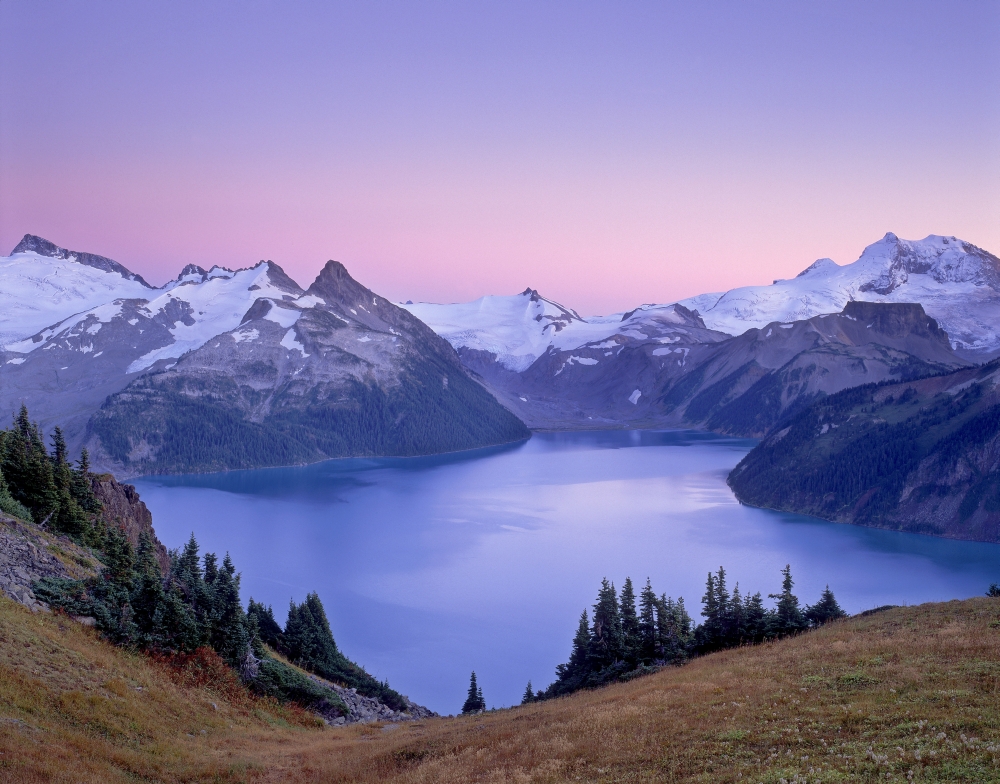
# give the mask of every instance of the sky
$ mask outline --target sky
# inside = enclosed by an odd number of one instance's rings
[[[39,234],[64,247],[110,256],[159,285],[189,263],[238,267],[271,258],[306,286],[330,257],[342,261],[359,281],[392,300],[451,302],[532,289],[589,315],[793,276],[819,257],[847,264],[888,231],[910,240],[933,234],[955,235],[1000,255],[1000,2],[536,2],[142,2],[3,0],[0,4],[0,252],[9,252],[24,233]]]

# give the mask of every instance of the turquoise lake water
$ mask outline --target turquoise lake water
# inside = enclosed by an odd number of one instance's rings
[[[540,433],[521,445],[429,458],[336,460],[305,467],[147,478],[136,481],[161,540],[170,548],[181,547],[193,531],[204,551],[229,552],[242,576],[242,594],[273,605],[280,623],[290,602],[316,590],[324,602],[337,643],[346,654],[413,700],[446,714],[458,712],[474,668],[489,706],[517,704],[529,678],[536,688],[552,682],[555,665],[566,660],[581,609],[592,604],[603,576],[620,586],[627,575],[640,587],[649,576],[656,591],[683,597],[696,616],[707,572],[722,566],[743,591],[777,592],[781,567],[790,562],[800,600],[813,603],[827,583],[849,613],[885,604],[912,604],[982,595],[991,582],[1000,582],[1000,545],[961,542],[829,523],[801,516],[740,506],[724,479],[754,442],[691,431]]]

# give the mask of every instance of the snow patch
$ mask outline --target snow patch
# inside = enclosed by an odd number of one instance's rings
[[[629,397],[629,401],[634,405],[636,405],[642,394],[639,389],[635,389]]]
[[[281,340],[280,345],[289,350],[298,350],[304,358],[310,355],[306,353],[304,346],[297,340],[294,329],[289,329]]]
[[[22,357],[23,358],[15,358],[8,360],[5,364],[19,365],[24,363],[27,359]]]
[[[274,304],[263,318],[276,323],[285,328],[292,327],[302,315],[302,311],[295,309],[285,308]]]
[[[241,330],[231,333],[234,340],[237,343],[244,341],[256,340],[259,336],[259,331],[255,328]]]

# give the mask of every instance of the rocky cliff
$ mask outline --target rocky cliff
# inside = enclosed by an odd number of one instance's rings
[[[119,483],[111,474],[96,474],[91,476],[91,487],[97,499],[101,502],[102,508],[101,517],[106,525],[115,527],[124,532],[133,548],[137,548],[141,537],[144,533],[154,542],[158,562],[163,573],[168,575],[170,566],[170,559],[166,548],[157,538],[152,525],[152,516],[133,485]]]

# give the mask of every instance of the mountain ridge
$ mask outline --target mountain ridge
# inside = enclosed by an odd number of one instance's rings
[[[36,284],[35,266],[41,264],[71,285],[75,281],[86,289],[86,296],[55,303],[57,319],[0,347],[0,406],[15,410],[26,401],[45,428],[60,424],[72,451],[89,444],[97,467],[128,477],[142,471],[212,470],[273,464],[279,454],[291,464],[347,455],[418,454],[495,445],[528,437],[525,427],[498,403],[461,363],[451,346],[415,318],[354,280],[340,262],[329,261],[306,291],[270,260],[237,270],[186,265],[176,279],[157,289],[144,287],[113,266],[79,265],[74,255],[38,238],[24,245],[53,254],[41,257],[34,249],[0,260],[21,275],[17,280]],[[192,406],[226,432],[250,439],[231,454],[217,443],[192,463],[170,464],[153,458],[163,448],[156,427],[177,430],[179,420],[169,411],[168,399],[187,411],[185,428],[196,427]],[[303,422],[275,431],[262,424],[295,409],[322,438],[309,437]],[[10,298],[25,303],[33,299],[15,286]],[[367,431],[380,436],[359,447]],[[0,330],[13,319],[0,312]],[[377,419],[363,427],[357,417]],[[350,433],[337,435],[337,427],[347,427]],[[92,306],[76,309],[82,299]]]

